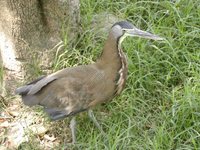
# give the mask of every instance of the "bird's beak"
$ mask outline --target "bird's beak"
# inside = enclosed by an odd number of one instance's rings
[[[127,35],[130,36],[132,36],[144,38],[156,40],[163,40],[165,39],[158,36],[148,32],[140,30],[140,29],[135,28],[133,29],[125,30]]]

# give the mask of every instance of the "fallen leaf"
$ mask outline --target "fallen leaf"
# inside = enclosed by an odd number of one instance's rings
[[[2,123],[6,121],[6,118],[1,118],[0,116],[0,123]]]
[[[8,110],[8,112],[11,116],[15,117],[19,116],[19,112],[17,111],[12,111]]]
[[[9,106],[10,111],[11,110],[15,110],[19,109],[19,104],[13,104]]]
[[[28,122],[23,121],[20,121],[10,124],[10,128],[7,135],[8,140],[8,144],[9,143],[11,147],[17,148],[21,143],[29,141],[28,140],[28,138],[25,132],[26,127],[27,123]]]
[[[0,120],[3,119],[11,119],[12,118],[9,114],[8,112],[7,114],[7,110],[6,112],[1,112],[0,115]]]
[[[0,150],[7,150],[7,147],[2,145],[0,145]]]
[[[1,137],[5,136],[6,132],[6,129],[4,128],[0,128],[0,137],[3,138]],[[2,145],[1,141],[2,143],[2,138],[0,141],[0,142]]]
[[[50,136],[46,134],[44,135],[44,139],[48,140],[52,142],[56,140],[57,139],[53,136]]]
[[[8,121],[4,121],[4,122],[0,124],[0,128],[6,128],[10,126],[10,123]]]
[[[32,134],[38,135],[42,135],[44,134],[49,130],[44,127],[45,126],[39,125],[35,125],[37,124],[30,126],[30,128],[29,129],[34,133]]]

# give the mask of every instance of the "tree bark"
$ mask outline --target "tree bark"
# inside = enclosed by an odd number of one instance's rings
[[[79,6],[79,0],[13,0],[1,0],[0,5],[0,53],[1,58],[0,62],[2,61],[4,69],[4,85],[7,87],[3,88],[12,91],[16,86],[18,81],[31,76],[33,69],[38,69],[34,67],[36,66],[44,70],[48,70],[50,62],[52,62],[52,59],[55,52],[51,49],[62,40],[63,29],[69,30],[68,37],[74,38],[77,34],[80,17]]]

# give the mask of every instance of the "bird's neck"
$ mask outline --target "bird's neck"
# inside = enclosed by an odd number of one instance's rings
[[[116,89],[115,90],[115,94],[120,94],[123,89],[125,85],[127,74],[127,72],[128,70],[126,57],[121,48],[119,42],[120,39],[116,39],[112,36],[109,36],[106,42],[105,43],[103,51],[101,56],[97,62],[99,68],[104,71],[107,78],[115,82]]]
[[[119,48],[121,48],[119,44],[118,46],[118,39],[115,38],[111,35],[109,35],[108,39],[106,41],[101,55],[99,59],[99,62],[105,65],[105,67],[108,66],[117,67],[115,68],[120,68],[121,64],[121,59],[119,53]]]

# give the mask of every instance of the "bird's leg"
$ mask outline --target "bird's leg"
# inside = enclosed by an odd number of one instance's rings
[[[70,127],[72,135],[72,144],[75,144],[76,142],[76,119],[77,118],[73,117],[70,122]]]
[[[93,111],[90,109],[89,108],[88,113],[89,117],[100,131],[105,137],[106,134],[105,133],[98,122],[94,115]]]

